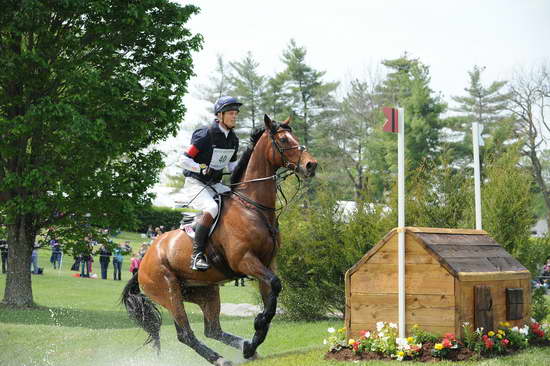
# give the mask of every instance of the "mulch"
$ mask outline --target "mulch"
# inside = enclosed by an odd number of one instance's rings
[[[381,353],[371,352],[366,352],[357,354],[350,348],[343,348],[339,350],[334,350],[325,354],[324,359],[334,361],[357,361],[380,360],[392,360],[391,358]],[[443,361],[464,361],[479,358],[490,358],[504,356],[503,354],[498,356],[491,354],[488,355],[484,354],[479,355],[466,348],[463,347],[458,349],[450,351],[447,357]],[[425,362],[438,362],[443,360],[432,356],[432,349],[434,348],[434,344],[428,342],[423,344],[420,356],[414,361]],[[550,341],[544,339],[533,346],[542,347],[550,347]],[[518,351],[510,348],[507,354],[512,354]]]

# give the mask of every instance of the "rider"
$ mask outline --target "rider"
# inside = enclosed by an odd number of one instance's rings
[[[203,271],[208,269],[209,265],[204,253],[210,229],[214,220],[218,213],[218,206],[213,198],[216,194],[231,191],[228,187],[220,183],[224,167],[232,172],[237,163],[237,154],[239,141],[233,130],[236,124],[237,115],[242,104],[235,97],[225,96],[218,99],[214,106],[215,120],[210,126],[199,128],[192,135],[191,144],[185,153],[183,160],[185,180],[184,191],[185,199],[191,207],[202,211],[202,215],[198,220],[195,230],[191,266],[193,270]]]

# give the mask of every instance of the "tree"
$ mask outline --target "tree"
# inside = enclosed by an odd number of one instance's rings
[[[380,105],[376,95],[378,81],[361,81],[357,79],[351,82],[349,90],[340,105],[340,117],[336,124],[327,131],[327,135],[332,141],[329,146],[334,146],[335,152],[331,154],[338,163],[333,166],[343,166],[345,174],[351,182],[353,187],[355,200],[359,200],[369,184],[369,178],[380,174],[372,163],[373,159],[372,138],[380,124]],[[343,174],[339,170],[336,174]]]
[[[38,234],[50,226],[75,226],[88,216],[87,227],[121,226],[132,222],[136,207],[151,201],[147,189],[155,183],[162,165],[161,152],[148,147],[175,132],[186,110],[182,102],[192,70],[191,52],[200,49],[202,39],[184,27],[190,16],[198,11],[194,6],[183,6],[164,0],[153,0],[137,2],[94,0],[58,2],[22,1],[5,3],[0,14],[0,61],[3,66],[0,81],[0,215],[4,215],[8,233],[9,257],[4,302],[16,306],[32,306],[33,300],[29,269],[32,248]]]
[[[321,122],[324,114],[332,108],[334,112],[336,105],[335,100],[332,94],[338,86],[337,82],[323,83],[322,78],[325,73],[314,69],[305,63],[306,49],[298,46],[294,40],[291,40],[287,48],[283,53],[283,61],[286,67],[281,77],[284,77],[286,94],[291,107],[294,112],[294,120],[293,125],[296,129],[297,135],[306,147],[310,147],[313,139],[312,132],[317,124]]]
[[[230,78],[231,90],[231,94],[239,99],[244,104],[239,114],[239,121],[244,121],[245,125],[253,129],[257,128],[256,127],[258,116],[263,115],[261,111],[262,103],[262,97],[265,87],[265,77],[259,74],[257,70],[259,64],[254,60],[251,51],[240,61],[229,62],[234,72]]]
[[[550,211],[550,190],[544,176],[544,170],[543,159],[541,162],[541,155],[548,141],[547,137],[550,132],[550,126],[546,117],[546,113],[549,107],[550,89],[550,76],[546,67],[542,67],[526,72],[517,73],[510,84],[511,99],[509,108],[513,115],[515,124],[514,129],[515,137],[522,142],[522,153],[529,161],[532,176],[544,200],[547,210]],[[550,224],[550,215],[547,218]]]
[[[509,115],[505,114],[510,96],[510,93],[504,93],[503,90],[507,83],[506,81],[497,81],[493,82],[486,88],[481,81],[481,75],[485,68],[474,66],[473,70],[468,72],[470,80],[470,85],[464,89],[467,95],[451,97],[458,104],[457,108],[452,108],[453,111],[460,113],[460,117],[452,117],[447,120],[450,124],[450,128],[459,136],[460,140],[454,143],[450,143],[456,153],[455,160],[459,159],[466,163],[471,163],[473,154],[472,149],[472,130],[471,126],[472,122],[478,122],[483,128],[483,134],[486,138],[486,151],[491,154],[497,153],[506,146],[504,142],[511,137],[511,123]]]
[[[409,163],[407,169],[413,171],[425,160],[434,160],[440,152],[440,144],[443,126],[440,117],[446,108],[446,104],[442,102],[439,96],[435,95],[429,86],[430,81],[429,68],[417,59],[411,59],[406,54],[400,58],[392,60],[386,60],[382,62],[390,71],[379,89],[379,93],[387,105],[399,106],[405,109],[406,127],[405,135],[407,156]],[[388,156],[392,165],[396,161],[394,152]],[[385,139],[395,147],[395,143],[387,133]]]

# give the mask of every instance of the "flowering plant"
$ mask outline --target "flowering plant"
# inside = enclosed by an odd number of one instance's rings
[[[533,318],[532,321],[533,322],[529,325],[529,329],[528,336],[530,342],[537,342],[537,341],[545,339],[545,335],[546,333],[540,323],[536,322]]]
[[[434,357],[445,358],[448,356],[451,350],[458,349],[460,346],[460,344],[456,337],[453,333],[446,333],[443,337],[442,342],[434,344],[434,349],[432,350],[432,354]]]
[[[329,351],[338,351],[348,346],[345,335],[345,328],[341,328],[337,330],[332,327],[327,329],[329,336],[324,339],[323,343],[329,347]]]
[[[391,355],[395,354],[397,349],[396,341],[397,335],[397,324],[394,323],[378,322],[376,332],[362,331],[360,333],[360,337],[357,341],[353,340],[349,341],[356,353],[367,352],[376,352]]]

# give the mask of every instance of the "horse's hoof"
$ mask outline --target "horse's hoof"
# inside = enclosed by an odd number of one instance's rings
[[[216,366],[233,366],[233,363],[230,361],[223,358],[218,358],[214,364]]]
[[[255,350],[253,348],[251,343],[247,341],[244,341],[243,346],[243,354],[244,358],[248,360],[255,356],[256,355]]]

